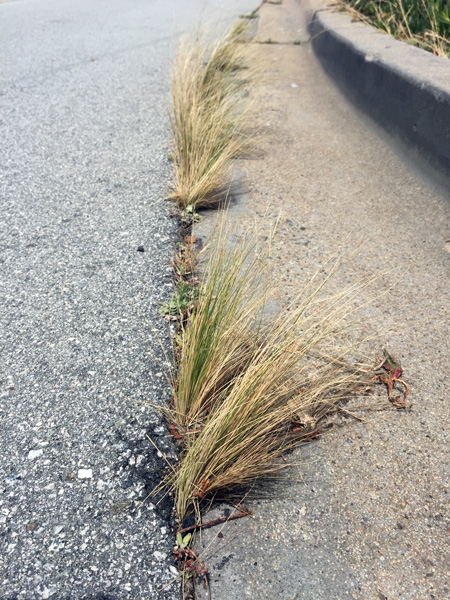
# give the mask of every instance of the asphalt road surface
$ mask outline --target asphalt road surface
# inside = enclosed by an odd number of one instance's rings
[[[169,349],[168,325],[159,316],[160,303],[168,300],[173,289],[169,260],[178,231],[166,199],[170,177],[167,106],[170,64],[179,34],[204,19],[228,24],[241,12],[254,8],[254,2],[231,0],[225,3],[172,0],[21,0],[0,3],[0,353],[0,599],[8,600],[100,598],[104,600],[179,598],[179,585],[165,586],[177,574],[171,561],[170,498],[157,505],[148,496],[165,463],[147,439],[148,434],[169,456],[172,452],[159,411],[141,402],[162,403],[170,396],[164,373],[169,366],[160,345]]]

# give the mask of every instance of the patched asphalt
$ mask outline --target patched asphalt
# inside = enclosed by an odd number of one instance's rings
[[[159,411],[148,403],[162,406],[171,396],[166,377],[171,358],[169,328],[160,315],[160,304],[168,300],[173,290],[170,258],[177,235],[177,222],[169,217],[170,205],[166,200],[171,173],[168,158],[169,131],[167,113],[170,64],[179,34],[206,16],[230,20],[247,7],[231,1],[223,11],[220,3],[113,0],[109,2],[21,0],[0,4],[2,70],[0,76],[1,201],[0,248],[0,591],[1,600],[70,599],[178,599],[179,585],[165,586],[177,575],[171,556],[171,498],[158,503],[149,494],[164,474],[165,460],[148,441],[148,435],[168,458],[176,458]]]

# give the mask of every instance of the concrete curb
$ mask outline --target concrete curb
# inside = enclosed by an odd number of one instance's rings
[[[388,35],[362,23],[353,22],[348,16],[325,9],[315,10],[307,8],[308,27],[313,48],[324,68],[351,100],[366,112],[383,127],[428,160],[434,168],[446,176],[450,177],[450,60],[435,56],[425,51],[394,39]]]

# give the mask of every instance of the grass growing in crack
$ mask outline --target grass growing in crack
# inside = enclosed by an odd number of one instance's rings
[[[208,47],[199,34],[190,45],[185,41],[179,46],[172,74],[170,122],[172,127],[175,182],[173,196],[181,208],[213,205],[220,200],[233,160],[242,154],[246,144],[242,131],[246,101],[245,88],[249,80],[249,69],[243,70],[243,44],[248,26],[244,21],[238,21],[230,31],[213,47]]]
[[[243,236],[232,244],[220,226],[212,241],[198,304],[183,332],[177,380],[174,384],[173,420],[183,437],[185,447],[179,464],[172,478],[178,516],[182,518],[191,505],[197,507],[204,496],[239,487],[282,468],[277,460],[286,449],[310,434],[318,420],[333,409],[340,400],[354,388],[363,375],[359,369],[351,367],[344,357],[348,349],[336,349],[336,341],[347,326],[346,322],[360,288],[356,286],[331,297],[319,299],[328,278],[317,284],[317,277],[308,282],[294,302],[274,321],[264,322],[263,312],[267,296],[266,276],[269,250],[259,247],[254,236]]]
[[[450,7],[447,0],[340,0],[339,4],[345,8],[350,10],[354,16],[387,32],[397,38],[408,42],[442,56],[450,56]]]

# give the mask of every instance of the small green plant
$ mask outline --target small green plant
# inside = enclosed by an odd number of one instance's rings
[[[300,41],[302,40],[296,39],[293,43],[293,45],[301,45],[302,42]]]
[[[201,216],[200,214],[196,212],[194,204],[190,204],[188,205],[182,209],[181,213],[182,217],[188,218],[189,220],[192,224],[200,221],[202,217]]]
[[[184,315],[189,311],[194,309],[197,300],[200,292],[199,288],[186,282],[181,281],[177,287],[174,294],[168,303],[163,305],[161,309],[162,314],[174,316]]]
[[[207,573],[206,567],[200,560],[196,552],[189,547],[192,535],[189,533],[183,537],[179,531],[176,538],[176,544],[173,551],[174,557],[178,564],[181,573],[184,579],[188,580]]]
[[[193,535],[189,533],[183,537],[181,533],[179,531],[177,534],[177,548],[179,549],[183,549],[187,547]]]
[[[269,38],[267,39],[266,39],[264,43],[267,44],[279,44],[279,42],[275,40],[271,39],[273,38]]]

